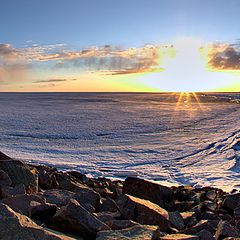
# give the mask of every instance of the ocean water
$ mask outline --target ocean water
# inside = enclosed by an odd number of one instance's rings
[[[29,162],[53,165],[62,169],[75,169],[93,176],[103,176],[113,178],[123,178],[127,176],[136,176],[173,184],[188,184],[196,186],[212,186],[221,187],[225,189],[236,188],[240,187],[240,94],[210,94],[184,95],[168,93],[153,94],[95,93],[0,93],[0,150],[14,158]]]

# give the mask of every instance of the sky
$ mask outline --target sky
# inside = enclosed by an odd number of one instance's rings
[[[0,10],[0,91],[27,91],[40,92],[47,91],[51,92],[58,91],[111,91],[139,91],[143,92],[176,91],[180,92],[195,91],[240,91],[240,54],[239,31],[240,21],[239,14],[240,0],[201,0],[123,0],[119,1],[105,0],[38,0],[2,0]]]

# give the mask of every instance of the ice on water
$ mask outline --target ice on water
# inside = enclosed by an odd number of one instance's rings
[[[240,106],[239,102],[240,94],[197,94],[198,101],[184,97],[179,101],[180,94],[149,94],[71,93],[0,93],[0,150],[15,158],[54,165],[63,169],[76,169],[94,176],[103,176],[115,178],[123,178],[127,176],[137,176],[160,181],[166,181],[173,184],[190,184],[196,186],[213,186],[227,188],[237,187],[240,183]]]

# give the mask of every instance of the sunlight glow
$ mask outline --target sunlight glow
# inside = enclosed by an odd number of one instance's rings
[[[149,85],[160,91],[183,92],[201,92],[214,91],[218,89],[223,89],[228,86],[236,84],[237,86],[240,81],[240,75],[227,71],[215,71],[207,66],[209,50],[207,46],[203,47],[204,46],[201,40],[196,38],[188,37],[184,37],[176,40],[174,45],[175,53],[175,57],[166,57],[162,62],[163,72],[153,73],[146,76],[141,77],[139,81],[144,84]]]

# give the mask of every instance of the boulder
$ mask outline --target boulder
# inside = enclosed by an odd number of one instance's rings
[[[32,221],[32,220],[25,216],[15,212],[9,207],[7,205],[0,203],[0,239],[9,240],[18,240],[22,239],[27,240],[39,239],[44,240],[73,240],[73,238],[65,236],[61,234],[58,234],[50,232],[39,226]]]
[[[223,239],[227,237],[239,237],[239,233],[237,229],[231,225],[228,221],[223,221],[221,220],[218,225],[217,228],[215,235],[215,239],[217,240],[219,239]]]
[[[19,213],[23,214],[27,216],[29,216],[29,213],[31,205],[30,203],[33,201],[41,203],[44,203],[45,201],[44,199],[36,195],[31,195],[25,194],[23,195],[19,195],[6,198],[2,200],[2,202],[10,207],[15,211]]]
[[[19,184],[12,187],[8,186],[4,186],[0,187],[0,195],[1,199],[4,198],[11,197],[13,196],[26,194],[26,192],[25,185],[21,184]]]
[[[188,234],[192,234],[194,235],[203,230],[205,230],[213,234],[215,233],[215,228],[217,224],[218,220],[216,223],[214,220],[201,220],[201,221],[197,223],[197,224],[192,227],[181,231],[181,233]]]
[[[154,239],[155,233],[158,229],[158,228],[159,227],[155,226],[137,225],[132,227],[121,230],[120,230],[100,231],[97,235],[97,236],[96,240],[120,240],[130,240],[128,239],[135,240],[150,240]]]
[[[53,222],[58,228],[70,233],[75,233],[80,235],[87,239],[91,239],[95,237],[97,233],[98,232],[102,230],[110,230],[109,226],[99,220],[97,217],[90,213],[75,200],[70,200],[69,204],[60,208],[53,217]]]
[[[34,193],[38,191],[38,180],[36,172],[33,170],[26,164],[18,160],[14,160],[10,158],[6,158],[8,159],[1,159],[0,162],[0,169],[7,173],[11,180],[13,186],[20,184],[24,184],[26,189],[27,193]]]
[[[171,188],[164,186],[161,185],[154,182],[141,179],[134,177],[127,177],[124,183],[123,188],[123,193],[134,196],[139,198],[148,200],[158,205],[167,210],[171,209],[173,205],[173,192]]]
[[[238,207],[234,209],[234,217],[237,221],[238,220],[240,219],[240,207]]]
[[[137,222],[141,224],[152,225],[158,225],[160,226],[160,230],[165,231],[166,231],[169,226],[169,216],[167,211],[159,206],[147,200],[141,199],[128,195],[122,195],[118,202],[121,210],[123,220],[124,219],[129,219]]]
[[[160,238],[162,240],[199,240],[199,237],[197,236],[192,235],[178,234],[168,234],[170,235],[166,235]]]

